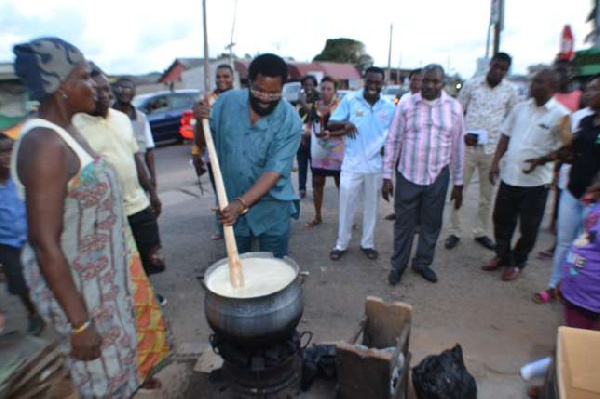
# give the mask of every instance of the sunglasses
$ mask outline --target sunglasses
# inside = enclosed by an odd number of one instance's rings
[[[119,94],[133,94],[135,91],[135,89],[128,87],[116,87],[114,91]]]
[[[251,87],[250,86],[250,91],[252,95],[264,101],[277,101],[282,98],[282,93],[268,93],[256,90]]]

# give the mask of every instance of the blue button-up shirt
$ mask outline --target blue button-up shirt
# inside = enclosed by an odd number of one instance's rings
[[[294,157],[299,147],[303,128],[302,123],[295,109],[285,101],[281,100],[271,114],[258,120],[255,124],[251,124],[250,115],[249,93],[247,89],[230,91],[220,94],[212,109],[210,124],[229,201],[241,196],[253,186],[262,174],[269,172],[275,172],[281,175],[275,186],[239,220],[235,227],[235,233],[240,236],[259,235],[268,231],[272,234],[278,234],[277,227],[287,228],[289,217],[298,217],[299,209],[299,200],[293,188],[291,175]]]
[[[21,248],[27,240],[27,232],[26,209],[24,201],[19,198],[17,193],[17,189],[12,179],[9,178],[5,185],[0,183],[0,244],[10,246],[16,248]]]
[[[381,97],[372,107],[364,98],[364,89],[360,91],[346,95],[332,115],[329,121],[350,121],[356,126],[358,132],[354,139],[344,135],[345,147],[344,157],[341,168],[342,171],[364,173],[382,173],[382,163],[381,150],[386,141],[388,129],[391,123],[396,106],[388,100]]]

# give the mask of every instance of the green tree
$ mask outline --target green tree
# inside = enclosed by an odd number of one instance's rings
[[[361,42],[353,39],[341,38],[337,39],[327,39],[325,46],[321,53],[314,57],[313,61],[326,61],[342,63],[349,63],[355,65],[359,70],[363,71],[369,66],[373,65],[373,59],[370,55],[366,53],[365,45]]]

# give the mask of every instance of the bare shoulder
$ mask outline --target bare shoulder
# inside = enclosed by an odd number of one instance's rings
[[[54,130],[44,127],[35,127],[23,137],[19,146],[19,151],[18,156],[32,155],[41,156],[59,156],[63,155],[67,149],[67,145]]]

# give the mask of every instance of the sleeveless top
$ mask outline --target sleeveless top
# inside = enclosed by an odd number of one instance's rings
[[[133,262],[139,259],[122,207],[118,180],[112,168],[102,160],[93,158],[62,128],[46,120],[34,119],[27,122],[14,148],[13,165],[15,182],[22,196],[27,193],[20,180],[16,168],[20,143],[29,131],[39,127],[51,129],[68,145],[79,158],[81,165],[77,174],[70,179],[64,205],[61,245],[76,288],[82,297],[89,313],[102,340],[101,359],[86,362],[66,357],[74,383],[79,389],[82,398],[107,397],[130,397],[143,380],[138,373],[138,354],[136,332],[136,313],[134,303],[134,287],[131,276]],[[30,296],[42,316],[62,338],[62,348],[66,355],[70,352],[68,337],[68,319],[42,274],[33,248],[27,242],[22,253],[23,273],[30,291]]]

